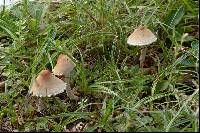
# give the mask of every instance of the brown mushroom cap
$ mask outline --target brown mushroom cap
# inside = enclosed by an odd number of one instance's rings
[[[148,45],[156,41],[157,39],[156,37],[149,29],[142,26],[139,26],[139,27],[135,29],[133,33],[128,37],[127,42],[129,45],[136,45],[140,46],[144,45]]]
[[[66,83],[65,83],[61,80],[53,75],[52,73],[47,70],[42,70],[37,77],[33,83],[31,88],[30,93],[33,93],[33,96],[46,97],[46,96],[50,97],[51,95],[55,95],[60,93],[64,91],[66,88]]]
[[[65,77],[69,77],[70,72],[74,69],[75,65],[71,59],[66,55],[62,54],[60,54],[57,60],[57,64],[56,65],[52,71],[55,75],[64,75]]]

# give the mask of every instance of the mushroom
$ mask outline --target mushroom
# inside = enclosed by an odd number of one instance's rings
[[[46,70],[42,70],[34,81],[31,88],[30,93],[32,93],[33,96],[45,97],[47,96],[49,97],[53,95],[56,95],[63,92],[66,88],[66,83],[60,79],[54,76],[50,71]]]
[[[63,79],[61,80],[64,80],[68,85],[69,83],[70,82],[69,79],[70,73],[74,68],[76,66],[74,62],[66,55],[64,54],[60,54],[57,60],[57,64],[56,65],[52,71],[53,71],[54,75],[61,76],[65,76],[61,78]],[[75,95],[74,90],[71,89],[70,85],[67,86],[66,91],[68,96],[76,100],[79,98]]]
[[[129,45],[136,46],[141,46],[148,45],[156,41],[157,39],[157,37],[147,28],[143,26],[139,26],[139,27],[135,29],[133,33],[128,37],[127,42]],[[143,68],[143,62],[144,64],[147,48],[146,46],[145,48],[141,50],[141,54],[139,59],[140,61],[140,67]]]
[[[65,77],[69,77],[70,73],[74,68],[76,66],[72,60],[66,55],[62,54],[60,54],[57,60],[57,63],[53,70],[52,69],[53,74],[61,76],[62,75]]]
[[[141,46],[144,45],[148,45],[156,41],[157,39],[155,35],[147,28],[143,26],[139,26],[139,27],[135,29],[133,33],[128,37],[127,42],[129,45],[135,45],[133,46],[137,45]]]

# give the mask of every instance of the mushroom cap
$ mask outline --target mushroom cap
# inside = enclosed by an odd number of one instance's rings
[[[133,33],[128,37],[127,42],[129,45],[137,45],[141,46],[144,45],[148,45],[156,41],[157,39],[156,37],[149,29],[142,26],[139,26],[139,27],[135,29]]]
[[[50,71],[46,70],[42,70],[37,77],[33,82],[30,92],[31,93],[33,93],[33,96],[46,97],[46,96],[50,97],[51,95],[55,95],[63,92],[66,88],[66,83],[60,79],[54,76]]]
[[[69,77],[70,72],[74,69],[75,65],[73,61],[66,55],[62,54],[60,54],[57,60],[57,64],[56,65],[52,71],[55,75],[64,75],[65,77]]]

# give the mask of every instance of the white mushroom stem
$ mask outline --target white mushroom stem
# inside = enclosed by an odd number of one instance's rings
[[[72,90],[71,86],[70,88],[70,82],[69,84],[70,80],[69,77],[66,77],[62,80],[64,80],[64,82],[68,84],[67,89],[66,87],[66,92],[69,97],[75,100],[79,100],[79,97],[74,94],[76,93],[77,94],[76,90]]]
[[[144,64],[143,64],[145,61],[146,54],[147,50],[147,47],[146,47],[142,49],[141,48],[141,53],[139,58],[140,64],[140,66],[142,69]]]

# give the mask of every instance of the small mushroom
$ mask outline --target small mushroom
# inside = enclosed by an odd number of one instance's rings
[[[33,96],[46,97],[46,96],[50,97],[50,96],[58,94],[63,92],[66,88],[66,83],[60,79],[54,76],[50,71],[46,70],[42,70],[34,81],[31,88],[30,93],[32,93]]]
[[[157,39],[155,35],[147,28],[143,26],[139,26],[139,27],[135,29],[133,33],[128,37],[127,42],[129,45],[135,45],[133,46],[138,45],[136,46],[148,45],[156,41]]]
[[[136,46],[141,46],[148,45],[156,41],[157,39],[157,37],[147,28],[143,26],[139,26],[139,27],[135,29],[133,33],[128,37],[127,42],[129,45]],[[140,66],[142,69],[145,61],[145,58],[147,49],[145,46],[145,48],[141,50],[141,54],[139,59],[140,61]]]
[[[75,64],[68,56],[64,54],[60,54],[57,60],[57,63],[53,70],[52,70],[54,75],[60,76],[64,76],[60,78],[65,81],[63,82],[66,82],[68,85],[70,81],[70,73],[74,68],[76,66]],[[69,84],[66,89],[67,94],[69,97],[73,97],[72,98],[77,100],[78,98],[78,97],[74,95],[73,90],[71,88]]]
[[[70,73],[74,68],[76,66],[72,60],[66,55],[62,54],[60,54],[57,60],[57,63],[53,70],[52,69],[53,74],[61,76],[59,75],[63,75],[65,77],[69,77]]]

